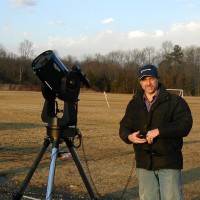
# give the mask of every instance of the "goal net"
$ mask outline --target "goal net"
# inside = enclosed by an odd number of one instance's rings
[[[183,98],[183,89],[167,89],[167,91],[178,94],[180,96]]]

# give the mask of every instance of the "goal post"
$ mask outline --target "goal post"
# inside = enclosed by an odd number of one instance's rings
[[[180,96],[183,98],[183,89],[173,89],[169,88],[168,90],[167,88],[167,91],[178,94]]]

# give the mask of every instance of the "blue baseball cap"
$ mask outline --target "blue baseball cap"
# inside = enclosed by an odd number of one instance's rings
[[[158,76],[157,67],[153,65],[150,64],[142,66],[139,70],[139,78],[140,80],[143,79],[143,78],[148,76],[158,78]]]

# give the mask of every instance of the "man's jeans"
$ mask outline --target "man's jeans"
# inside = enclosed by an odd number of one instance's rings
[[[150,171],[145,169],[137,168],[137,174],[139,182],[139,192],[140,200],[183,200],[182,188],[181,175],[181,170],[167,169],[163,169],[154,171]]]

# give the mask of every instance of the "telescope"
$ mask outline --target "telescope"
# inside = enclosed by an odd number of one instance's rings
[[[70,71],[57,57],[52,50],[49,50],[44,52],[34,59],[31,66],[35,73],[42,82],[42,93],[45,100],[41,116],[43,122],[47,122],[46,128],[47,130],[47,135],[44,139],[43,146],[40,151],[23,182],[18,192],[13,195],[13,200],[20,200],[23,195],[26,188],[32,177],[48,146],[52,143],[52,148],[51,161],[49,169],[49,175],[46,195],[46,199],[51,200],[53,199],[53,191],[55,170],[56,164],[56,160],[59,154],[59,145],[63,142],[65,142],[69,150],[81,176],[83,181],[92,200],[96,199],[95,194],[85,173],[77,154],[75,150],[74,138],[77,137],[81,139],[80,131],[77,127],[78,100],[78,96],[80,91],[80,86],[82,82],[86,87],[90,87],[90,82],[80,68],[75,64]],[[62,111],[63,115],[61,116],[57,114],[61,112],[58,108],[58,104],[55,98],[58,98],[64,102],[64,107]]]
[[[66,102],[70,101],[72,102],[77,101],[78,95],[80,91],[80,83],[82,82],[86,87],[90,87],[90,82],[80,68],[76,65],[74,65],[70,71],[57,57],[52,50],[49,50],[44,52],[37,57],[36,57],[32,63],[32,67],[35,73],[42,82],[44,85],[44,87],[48,87],[51,91],[52,92],[46,92],[45,88],[43,91],[43,95],[46,100],[54,100],[56,96],[57,97],[61,100],[66,101]]]

